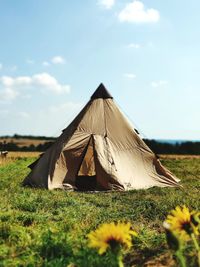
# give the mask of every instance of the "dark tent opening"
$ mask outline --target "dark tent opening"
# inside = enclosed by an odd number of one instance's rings
[[[97,183],[96,176],[96,172],[94,158],[94,149],[92,139],[91,137],[90,140],[87,147],[86,146],[86,151],[80,167],[75,181],[75,185],[79,191],[92,191],[96,189]]]

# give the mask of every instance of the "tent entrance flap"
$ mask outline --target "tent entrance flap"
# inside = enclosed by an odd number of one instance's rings
[[[81,163],[80,167],[76,176],[75,185],[79,191],[91,191],[96,189],[96,183],[97,185],[96,176],[96,172],[94,158],[94,150],[92,138],[91,137],[86,148],[85,154]]]

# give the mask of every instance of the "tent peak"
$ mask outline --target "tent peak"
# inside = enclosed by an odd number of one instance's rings
[[[91,101],[92,100],[99,98],[105,99],[109,98],[113,98],[106,88],[103,83],[100,83],[100,84],[91,97]]]

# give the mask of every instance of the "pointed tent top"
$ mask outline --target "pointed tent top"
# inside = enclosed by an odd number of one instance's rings
[[[108,91],[103,84],[102,82],[95,91],[91,97],[91,101],[92,100],[99,98],[105,99],[109,98],[113,98],[109,92]]]

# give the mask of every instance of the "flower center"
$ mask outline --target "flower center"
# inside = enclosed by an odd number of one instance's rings
[[[182,229],[186,231],[190,236],[193,231],[192,227],[190,222],[184,222],[182,225]]]
[[[107,242],[111,248],[112,250],[116,248],[119,244],[120,242],[113,238],[111,238],[107,240]]]

